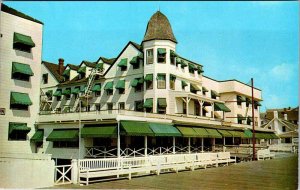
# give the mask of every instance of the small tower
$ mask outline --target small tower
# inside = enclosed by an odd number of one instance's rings
[[[144,99],[153,98],[153,113],[158,113],[157,107],[158,103],[157,98],[165,98],[168,103],[169,96],[168,91],[169,93],[170,73],[173,71],[170,71],[170,51],[175,52],[177,41],[173,33],[170,23],[168,19],[164,14],[159,11],[157,11],[150,19],[147,25],[147,27],[142,43],[144,55],[144,77],[150,74],[153,74],[153,88],[148,88],[145,92]],[[165,84],[158,82],[157,78],[165,78]],[[166,113],[169,113],[169,109],[167,106]],[[147,86],[144,87],[147,88]]]

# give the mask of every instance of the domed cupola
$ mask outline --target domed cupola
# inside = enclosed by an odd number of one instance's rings
[[[177,43],[177,41],[174,35],[169,21],[167,17],[159,11],[157,11],[150,19],[148,23],[146,31],[144,37],[143,42],[151,40],[169,40],[174,42]]]

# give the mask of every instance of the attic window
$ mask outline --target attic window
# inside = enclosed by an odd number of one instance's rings
[[[166,63],[166,49],[164,48],[158,48],[157,51],[157,62],[160,63]]]

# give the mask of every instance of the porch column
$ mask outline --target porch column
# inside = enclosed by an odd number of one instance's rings
[[[79,178],[78,173],[79,175],[78,166],[78,160],[74,159],[72,159],[71,162],[72,167],[71,172],[71,180],[73,184],[78,184],[79,180]]]
[[[204,149],[204,138],[202,136],[201,141],[201,152],[205,152],[203,151]]]
[[[211,105],[212,109],[211,114],[212,114],[212,118],[214,118],[214,102],[212,102]]]
[[[188,117],[189,113],[189,104],[188,97],[186,97],[186,114]]]
[[[117,157],[120,158],[120,121],[118,120],[117,130],[118,134],[117,143]]]
[[[223,152],[225,152],[225,137],[223,137]]]
[[[202,118],[203,114],[203,107],[204,101],[199,101],[198,99],[198,101],[200,105],[200,115]]]
[[[144,139],[144,148],[145,146],[144,154],[146,158],[147,156],[147,136],[145,136]]]
[[[175,154],[175,137],[173,137],[173,154]]]
[[[189,155],[191,152],[191,139],[192,138],[188,137],[188,149]]]
[[[215,138],[211,139],[213,140],[212,150],[214,153],[215,149]]]

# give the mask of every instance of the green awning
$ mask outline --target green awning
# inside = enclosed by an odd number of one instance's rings
[[[85,92],[85,91],[87,87],[86,85],[82,87],[81,88],[80,92]]]
[[[136,78],[131,81],[131,86],[133,87],[137,87],[139,85],[143,84],[144,80],[143,78]]]
[[[69,76],[70,74],[70,69],[68,69],[63,72],[63,76]]]
[[[25,105],[29,106],[32,105],[32,102],[28,94],[27,93],[11,92],[10,103],[13,104],[18,104]]]
[[[117,83],[115,88],[118,89],[125,89],[125,80],[119,80]]]
[[[191,127],[176,126],[176,127],[181,133],[183,137],[198,137],[198,133]]]
[[[171,50],[170,49],[170,53],[171,57],[178,57],[178,54],[175,53],[175,51]]]
[[[209,134],[206,129],[202,128],[193,128],[196,132],[198,135],[198,137],[205,138],[209,138]]]
[[[44,132],[44,130],[37,130],[30,140],[32,142],[43,142]]]
[[[80,90],[80,87],[76,87],[71,90],[71,94],[79,94]]]
[[[157,99],[158,101],[158,107],[164,108],[168,106],[167,105],[166,98],[159,98]]]
[[[208,89],[203,86],[202,87],[202,91],[204,92],[208,92]]]
[[[93,88],[90,90],[93,92],[97,92],[101,91],[101,84],[97,83],[99,84],[94,84]]]
[[[245,134],[244,138],[252,138],[253,136],[253,132],[252,134],[251,130],[248,129],[244,131],[244,136]]]
[[[202,67],[203,66],[199,66],[197,67],[198,73],[199,74],[204,72],[204,71]]]
[[[263,133],[255,133],[255,138],[258,139],[266,139],[265,134]]]
[[[224,103],[220,103],[216,102],[214,104],[214,110],[217,111],[231,112],[231,111]]]
[[[130,62],[131,65],[139,65],[139,56],[136,56],[132,58]]]
[[[71,89],[69,88],[67,88],[62,91],[62,95],[70,95],[71,93]]]
[[[86,73],[86,66],[82,66],[84,67],[80,67],[77,72],[80,73]]]
[[[176,128],[171,124],[152,123],[148,123],[148,124],[154,133],[155,136],[167,136],[176,137],[181,136],[181,134],[178,130],[177,128]]]
[[[247,117],[243,117],[241,114],[237,114],[238,121],[239,120],[245,120],[246,118]]]
[[[62,90],[61,89],[57,89],[53,95],[54,96],[58,97],[62,96]]]
[[[145,102],[144,103],[143,107],[146,108],[153,108],[153,99],[151,98],[147,98]]]
[[[104,63],[98,63],[96,66],[96,68],[102,70],[103,68]]]
[[[48,90],[45,94],[49,97],[51,97],[53,94],[53,90]]]
[[[190,83],[190,87],[191,91],[201,91],[201,87],[198,86],[198,85]]]
[[[113,81],[109,81],[111,82],[107,82],[105,85],[104,90],[113,90],[113,83],[114,85]]]
[[[106,138],[113,137],[117,137],[117,127],[115,126],[104,126],[102,127],[96,126],[94,127],[91,126],[87,127],[83,127],[81,130],[81,137],[86,138],[93,138],[102,137]]]
[[[154,134],[149,126],[147,122],[135,121],[121,121],[121,126],[124,131],[126,135],[131,136],[154,136]]]
[[[188,86],[188,84],[184,81],[182,81],[182,87]]]
[[[164,48],[158,48],[157,50],[159,55],[160,54],[161,55],[166,54],[166,49]]]
[[[34,74],[30,66],[31,65],[24,64],[22,63],[12,62],[12,73],[20,73],[26,75],[33,76]]]
[[[187,61],[181,60],[181,68],[183,68],[187,66],[188,64],[185,62]]]
[[[246,98],[246,103],[251,104],[252,102],[252,100],[248,98]]]
[[[175,81],[176,80],[176,76],[172,74],[170,74],[170,79],[171,81]]]
[[[190,63],[189,62],[188,66],[190,70],[196,70],[197,68],[194,64]]]
[[[181,64],[182,63],[181,59],[182,60],[181,58],[177,57],[176,58],[176,64]]]
[[[232,134],[233,137],[237,137],[244,138],[245,136],[243,132],[242,131],[230,130],[229,133]]]
[[[211,90],[211,94],[217,97],[221,96],[218,94],[220,93],[215,92],[217,91]]]
[[[166,75],[161,73],[158,73],[157,76],[157,80],[165,80]]]
[[[226,130],[222,130],[218,129],[218,132],[221,133],[222,136],[225,137],[233,137],[233,136],[230,132]]]
[[[14,132],[22,131],[28,133],[30,133],[28,132],[32,129],[28,127],[27,128],[27,123],[9,123],[9,134],[13,133]]]
[[[65,130],[53,130],[50,134],[46,139],[48,141],[53,141],[51,142],[58,141],[78,141],[79,139],[79,133],[78,129],[67,130],[67,129]]]
[[[238,94],[237,99],[238,101],[242,102],[246,102],[246,98],[242,96],[239,96]]]
[[[252,120],[253,122],[252,117],[248,116],[247,119],[248,122],[252,122]]]
[[[279,138],[276,134],[272,133],[268,135],[272,136],[269,138],[271,139],[279,139]]]
[[[260,102],[256,101],[253,103],[257,106],[261,106]]]
[[[145,78],[143,79],[146,81],[153,81],[153,74],[146,74]]]
[[[121,60],[118,64],[117,66],[122,67],[127,67],[127,63],[128,59],[126,58],[125,58],[121,59]]]
[[[18,43],[26,45],[31,47],[35,47],[35,44],[30,36],[25,35],[18,33],[15,32],[14,34],[14,38],[13,43]]]
[[[206,128],[206,129],[208,133],[210,138],[222,138],[222,136],[216,129],[212,129]]]

